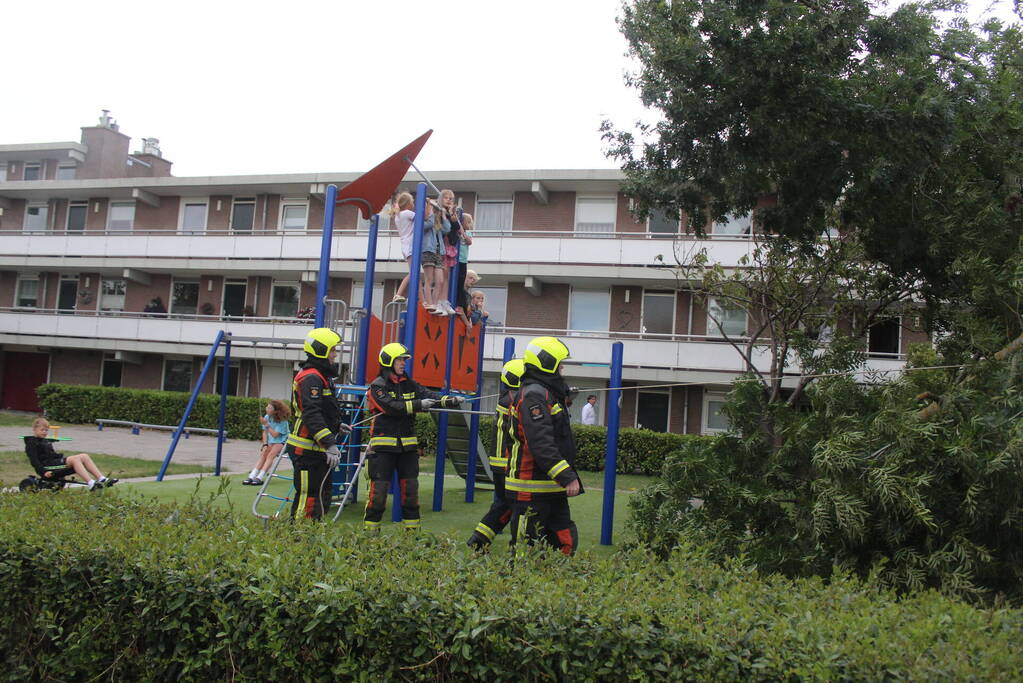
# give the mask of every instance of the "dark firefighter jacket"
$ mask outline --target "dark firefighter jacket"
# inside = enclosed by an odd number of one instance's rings
[[[293,381],[292,408],[295,421],[286,443],[295,455],[302,455],[306,453],[323,453],[331,446],[335,445],[341,422],[341,411],[337,401],[331,365],[325,361],[309,358],[302,366]]]
[[[398,375],[390,368],[381,368],[380,374],[370,383],[367,397],[369,408],[374,417],[371,424],[369,446],[372,451],[401,453],[417,451],[418,445],[414,425],[414,412],[422,412],[421,400],[425,398],[437,399],[442,398],[440,394],[420,386],[406,375]]]
[[[515,394],[514,389],[505,389],[498,401],[496,408],[497,416],[495,422],[492,441],[493,447],[489,460],[491,467],[507,470],[508,464],[513,452],[518,452],[518,442],[514,430],[513,421],[509,414],[511,401]]]
[[[536,499],[564,496],[567,485],[579,478],[573,468],[576,452],[566,401],[568,388],[560,375],[547,375],[528,366],[520,389],[513,395],[509,412],[518,443],[510,455],[506,484],[506,500],[526,502]]]

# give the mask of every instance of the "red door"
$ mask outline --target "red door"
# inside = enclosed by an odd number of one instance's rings
[[[49,354],[43,353],[5,352],[0,408],[7,409],[40,412],[35,389],[48,381]]]

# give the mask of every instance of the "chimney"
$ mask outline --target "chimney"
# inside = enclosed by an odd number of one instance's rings
[[[162,153],[159,146],[159,139],[155,138],[142,138],[143,148],[141,153],[150,155],[162,158]]]
[[[117,132],[120,128],[113,118],[109,116],[110,110],[103,109],[99,122],[99,127],[106,128]]]

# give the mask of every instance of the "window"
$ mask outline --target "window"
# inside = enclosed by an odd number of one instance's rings
[[[477,203],[474,219],[475,232],[507,232],[512,230],[512,219],[513,201],[509,199],[480,199]]]
[[[734,214],[728,215],[724,221],[716,221],[712,224],[711,233],[715,236],[731,236],[735,237],[740,236],[749,236],[751,233],[751,227],[752,213],[741,214],[741,215]]]
[[[39,180],[41,177],[41,164],[37,163],[26,163],[24,166],[24,172],[23,179],[26,181],[30,181]]]
[[[484,308],[489,313],[489,317],[487,321],[488,326],[503,326],[507,325],[507,287],[476,287],[472,289],[478,289],[483,292],[486,298]]]
[[[180,232],[187,234],[198,233],[202,233],[206,232],[208,202],[204,199],[200,200],[182,200]]]
[[[255,208],[255,198],[236,198],[232,207],[231,226],[232,231],[237,232],[251,232],[254,224]]]
[[[38,304],[39,280],[37,275],[23,275],[19,280],[17,289],[16,302],[16,307],[35,308]]]
[[[361,308],[363,305],[364,291],[364,284],[361,282],[355,282],[352,286],[352,290],[349,304],[350,308]],[[383,283],[376,283],[373,288],[372,305],[374,314],[380,317],[383,307]]]
[[[122,361],[116,359],[116,355],[109,353],[105,353],[102,364],[101,381],[101,385],[107,387],[121,387],[122,383],[123,365]]]
[[[661,209],[653,209],[650,214],[647,224],[649,233],[653,234],[676,235],[680,229],[680,220],[678,216],[670,214],[668,211]]]
[[[636,419],[638,428],[661,432],[668,432],[668,427],[670,400],[670,394],[668,389],[656,389],[644,390],[640,389],[637,393]]]
[[[280,317],[296,317],[298,310],[300,290],[298,282],[275,282],[272,289],[271,316]]]
[[[391,229],[391,215],[386,211],[379,214],[378,231],[382,233],[383,232]],[[361,210],[357,215],[357,225],[356,229],[364,232],[369,230],[370,220],[362,218]]]
[[[197,312],[198,306],[198,299],[199,285],[198,281],[180,280],[175,279],[172,284],[171,313],[174,314],[193,315]]]
[[[31,204],[26,207],[26,211],[24,225],[25,232],[45,232],[48,226],[48,206],[45,204]]]
[[[68,206],[67,225],[67,232],[72,233],[80,233],[84,231],[86,223],[86,219],[88,211],[88,201],[71,201]]]
[[[123,279],[111,279],[103,278],[101,284],[101,289],[100,310],[109,311],[123,311],[126,288],[126,281]]]
[[[724,302],[719,302],[717,298],[709,297],[708,304],[707,335],[711,337],[722,336],[733,338],[745,336],[747,329],[746,312],[739,308],[729,306]]]
[[[111,202],[110,207],[107,229],[110,231],[132,231],[135,212],[135,202]]]
[[[882,320],[872,325],[868,331],[868,354],[873,357],[891,357],[899,355],[901,327],[900,319],[896,317]]]
[[[726,400],[726,394],[715,392],[704,392],[703,411],[703,418],[702,433],[716,433],[728,431],[730,424],[727,416],[723,414],[722,410]]]
[[[569,328],[573,331],[584,331],[605,332],[609,331],[610,290],[579,290],[573,289],[570,296],[570,313]]]
[[[230,365],[227,383],[228,384],[226,394],[230,396],[238,396],[238,385],[239,365],[233,361]],[[224,368],[223,361],[218,360],[216,367],[215,385],[212,390],[213,393],[219,394],[222,386]]]
[[[579,197],[576,204],[575,223],[575,231],[578,233],[597,236],[610,236],[614,233],[615,227],[617,207],[617,199],[613,197],[597,197],[591,198]]]
[[[165,391],[172,391],[187,392],[191,390],[192,368],[192,361],[188,359],[165,359],[164,366],[164,374],[162,388]]]
[[[56,171],[55,180],[70,180],[75,178],[76,174],[76,167],[73,165],[59,165]]]
[[[282,202],[280,228],[285,231],[305,231],[307,219],[307,204],[303,201],[302,203],[294,202]]]
[[[654,334],[672,334],[674,330],[675,300],[675,293],[671,291],[644,290],[642,306],[642,318],[641,329],[643,333]]]

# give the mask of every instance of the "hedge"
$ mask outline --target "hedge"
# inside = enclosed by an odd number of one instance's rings
[[[51,419],[72,423],[90,423],[99,418],[136,421],[154,424],[177,425],[190,398],[188,393],[101,387],[90,385],[44,384],[37,389],[40,404]],[[627,428],[620,430],[617,473],[659,475],[667,454],[685,448],[690,444],[716,438],[712,437],[655,432],[647,430]],[[228,397],[226,419],[228,434],[235,438],[260,439],[259,419],[268,399]],[[607,427],[572,424],[578,450],[576,465],[581,470],[604,471]],[[219,406],[219,395],[200,393],[189,421],[189,426],[216,429]],[[418,414],[416,423],[417,433],[426,453],[436,452],[437,428],[430,415]],[[480,423],[480,433],[486,448],[490,449],[493,426],[493,418],[482,417]]]
[[[7,680],[468,680],[662,680],[893,679],[999,680],[1016,678],[1023,667],[1023,614],[1019,610],[975,608],[929,592],[902,599],[845,576],[830,583],[765,576],[740,566],[717,567],[690,551],[661,562],[638,552],[601,557],[522,554],[511,566],[502,553],[475,557],[456,540],[390,532],[368,539],[355,530],[325,524],[263,525],[234,519],[207,504],[176,508],[128,497],[115,489],[96,493],[0,495],[0,645]]]

